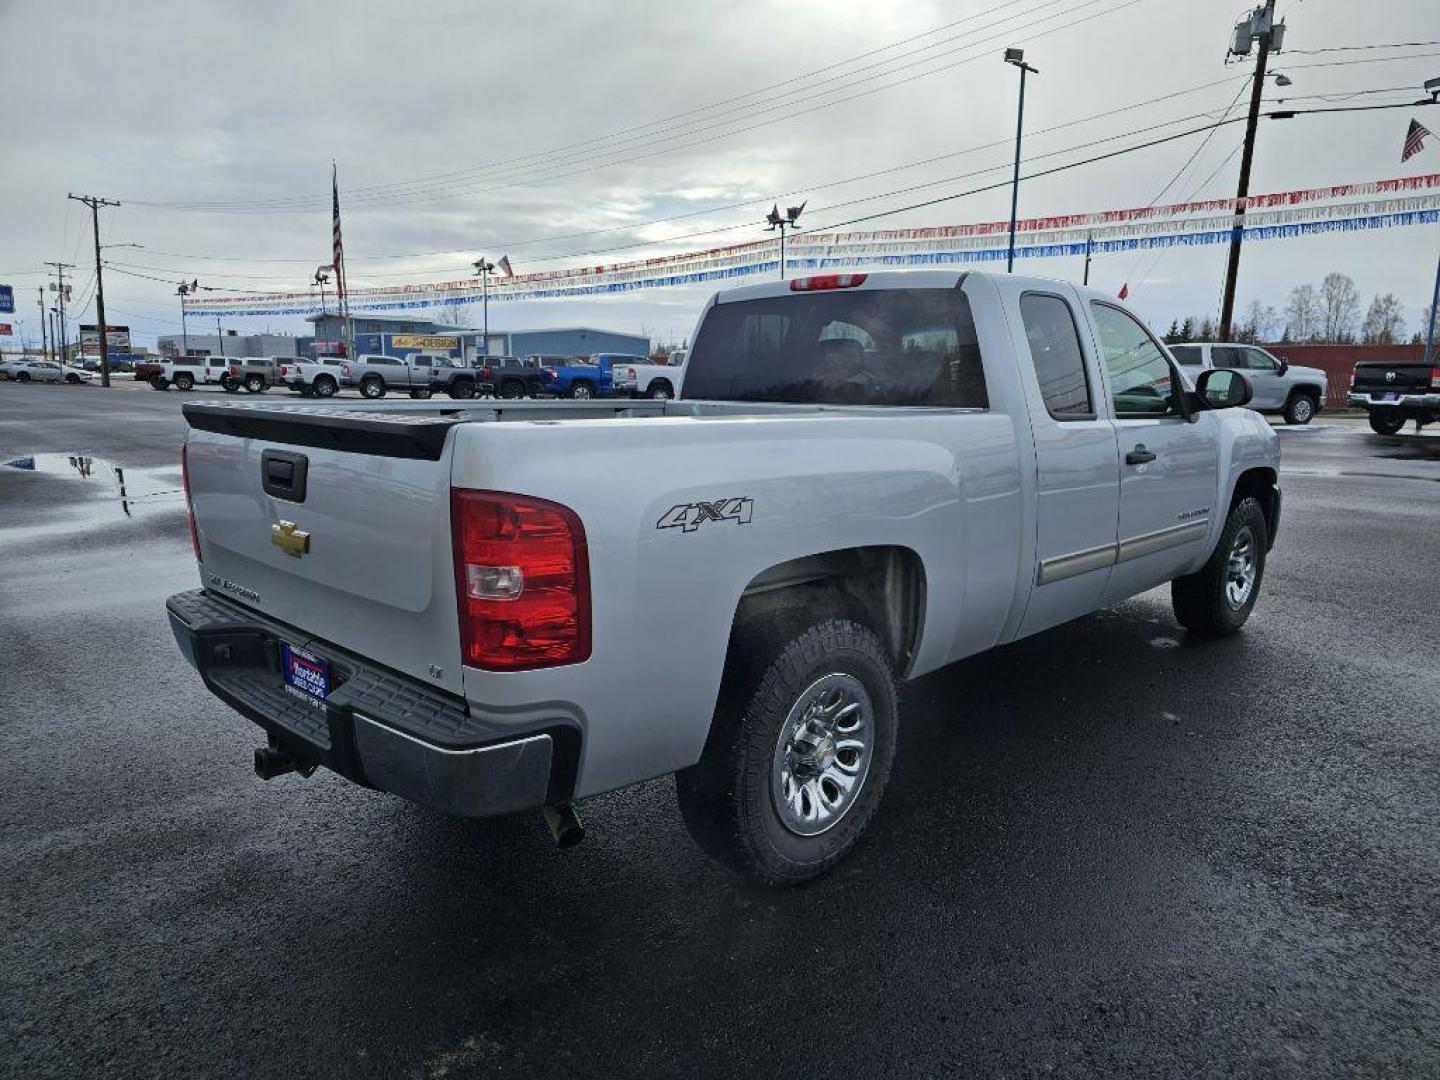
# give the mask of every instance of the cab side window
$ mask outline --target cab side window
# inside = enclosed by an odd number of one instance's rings
[[[1021,315],[1037,379],[1047,410],[1052,417],[1058,420],[1092,418],[1095,414],[1078,333],[1069,305],[1058,296],[1028,293],[1020,299]]]
[[[1117,419],[1179,415],[1173,392],[1178,389],[1171,366],[1162,349],[1139,322],[1124,311],[1108,304],[1092,301],[1091,307],[1099,333],[1104,360],[1110,378],[1112,399]]]
[[[1243,367],[1248,370],[1273,373],[1277,368],[1275,361],[1267,354],[1259,349],[1251,348],[1236,350],[1243,354],[1244,363]]]

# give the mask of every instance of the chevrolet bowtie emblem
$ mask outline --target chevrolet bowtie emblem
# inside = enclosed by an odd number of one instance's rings
[[[297,529],[295,523],[283,520],[271,526],[270,535],[271,542],[280,548],[287,554],[298,558],[309,552],[310,532]]]

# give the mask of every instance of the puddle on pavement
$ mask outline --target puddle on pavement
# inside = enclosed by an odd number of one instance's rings
[[[33,475],[65,487],[57,490],[40,515],[50,520],[43,525],[23,525],[17,530],[30,535],[45,531],[67,532],[86,525],[101,526],[173,511],[185,503],[179,466],[128,468],[105,459],[85,454],[41,453],[11,457],[0,462],[0,474],[15,472]],[[0,517],[0,530],[8,532],[5,521]]]

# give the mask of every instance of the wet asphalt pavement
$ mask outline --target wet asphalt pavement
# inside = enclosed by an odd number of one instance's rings
[[[1215,644],[1188,641],[1172,620],[1165,591],[936,673],[904,689],[900,751],[891,786],[868,837],[832,877],[784,894],[743,885],[706,860],[686,837],[668,779],[590,801],[582,809],[590,835],[577,850],[556,852],[538,816],[462,823],[321,773],[261,783],[250,768],[258,731],[211,697],[175,651],[162,600],[197,583],[179,492],[180,394],[0,384],[0,462],[39,452],[36,471],[0,469],[0,1076],[935,1076],[1440,1076],[1440,456],[1379,439],[1357,424],[1326,421],[1283,434],[1285,514],[1258,608],[1242,636]],[[125,469],[133,516],[124,516],[106,460]],[[65,454],[100,458],[83,477]]]

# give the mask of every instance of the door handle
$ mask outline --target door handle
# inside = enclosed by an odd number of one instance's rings
[[[1132,451],[1128,452],[1125,459],[1127,464],[1132,465],[1138,465],[1148,463],[1154,461],[1157,455],[1153,452],[1149,451],[1143,444],[1138,444]]]

